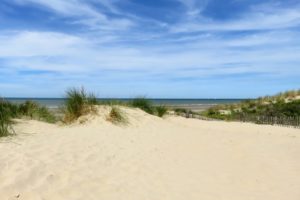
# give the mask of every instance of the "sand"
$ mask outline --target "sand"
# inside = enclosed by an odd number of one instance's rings
[[[20,120],[16,127],[17,137],[0,139],[0,199],[47,200],[175,200],[300,200],[300,130],[296,129],[254,124],[204,121],[171,116],[163,119],[147,114],[137,109],[121,108],[127,113],[130,124],[117,126],[105,120],[109,108],[101,108],[100,116],[86,117],[87,121],[83,124],[76,123],[70,126],[52,125],[41,122]]]

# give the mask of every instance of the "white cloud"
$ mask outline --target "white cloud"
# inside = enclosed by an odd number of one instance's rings
[[[23,90],[25,95],[32,95],[26,92],[37,85],[55,83],[50,94],[43,88],[34,90],[45,96],[53,95],[69,86],[74,86],[87,83],[94,88],[104,83],[108,93],[113,89],[116,94],[125,96],[132,94],[125,90],[120,91],[118,83],[124,85],[136,95],[149,86],[165,84],[165,89],[155,94],[168,93],[175,85],[181,88],[181,95],[189,88],[192,94],[196,94],[191,90],[201,87],[189,80],[208,80],[219,81],[217,77],[247,75],[249,83],[256,82],[255,74],[265,77],[273,77],[268,80],[286,79],[300,75],[300,48],[299,29],[294,28],[300,25],[300,10],[297,6],[288,8],[270,7],[266,6],[254,7],[236,19],[218,21],[201,16],[201,12],[205,7],[208,0],[179,0],[186,11],[177,15],[183,17],[176,22],[170,23],[140,15],[119,10],[115,4],[123,0],[14,0],[21,4],[38,6],[54,13],[56,22],[62,25],[66,23],[75,23],[83,25],[81,31],[77,32],[69,29],[69,33],[63,33],[64,29],[58,30],[50,26],[52,32],[32,28],[28,30],[16,29],[0,31],[0,88],[9,91]],[[188,80],[189,84],[182,84],[181,80]],[[250,31],[241,33],[232,33],[236,31]],[[157,87],[153,87],[152,92],[157,92]],[[253,80],[248,77],[254,74]],[[55,73],[46,73],[51,70]],[[93,7],[96,3],[99,7]]]
[[[19,3],[24,4],[36,4],[42,6],[43,6],[56,12],[62,14],[69,16],[82,16],[95,17],[105,19],[105,16],[104,16],[100,13],[89,7],[85,4],[77,0],[50,0],[52,1],[46,0],[15,0]]]
[[[71,53],[72,51],[80,46],[84,45],[85,41],[78,37],[65,34],[61,33],[51,32],[35,32],[24,31],[20,32],[5,32],[0,35],[0,57],[22,57],[45,56],[57,56],[65,54],[67,52]]]
[[[102,12],[93,8],[89,4],[90,1],[93,1],[100,4],[114,12],[118,12],[113,6],[111,2],[104,0],[93,0],[88,1],[80,0],[13,0],[21,4],[33,4],[41,6],[51,10],[60,15],[68,17],[74,17],[80,19],[74,19],[73,23],[78,23],[86,25],[93,29],[104,30],[125,30],[134,25],[134,22],[129,19],[123,17],[122,19],[117,18],[113,19],[107,16]]]
[[[258,34],[251,36],[227,39],[210,36],[209,40],[205,37],[201,38],[186,44],[162,44],[158,46],[130,45],[131,44],[114,46],[110,44],[109,40],[103,40],[107,43],[93,43],[94,39],[53,32],[25,32],[13,33],[0,33],[0,58],[6,61],[2,66],[13,71],[18,70],[46,70],[55,71],[68,74],[69,73],[87,74],[103,70],[115,70],[144,71],[144,76],[148,73],[152,74],[161,73],[171,77],[176,76],[180,77],[183,73],[187,76],[196,76],[201,77],[222,74],[251,73],[288,74],[292,75],[300,73],[299,64],[300,64],[299,57],[300,49],[296,46],[299,46],[300,42],[296,34],[289,34],[289,39],[284,39],[288,32],[276,32],[268,34]],[[251,47],[254,45],[260,45],[262,47],[253,49],[243,50],[243,48]],[[288,60],[290,65],[285,66]]]
[[[261,10],[261,8],[257,10],[254,9],[249,12],[245,13],[239,18],[228,21],[215,21],[211,19],[201,16],[196,19],[190,20],[184,20],[178,24],[172,25],[170,27],[170,31],[175,33],[182,32],[187,32],[210,31],[236,31],[259,30],[264,30],[283,29],[300,26],[300,10],[299,6],[294,8],[284,9],[273,8],[275,9],[270,9],[270,8],[266,11]]]

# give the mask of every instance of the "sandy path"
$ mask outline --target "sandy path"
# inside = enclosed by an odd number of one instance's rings
[[[106,122],[101,116],[97,117],[83,125],[74,125],[70,127],[60,127],[34,121],[23,121],[15,128],[20,135],[11,139],[1,139],[0,146],[0,199],[53,200],[121,200],[202,200],[300,200],[300,129],[295,129],[239,123],[211,122],[175,117],[170,117],[163,120],[143,113],[137,110],[125,109],[129,116],[130,125],[126,127],[119,127]]]

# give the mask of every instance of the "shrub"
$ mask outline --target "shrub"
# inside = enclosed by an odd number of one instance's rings
[[[68,90],[67,90],[66,94],[65,109],[65,122],[69,122],[73,121],[77,119],[81,116],[88,113],[93,110],[93,106],[97,104],[97,100],[94,94],[90,93],[92,94],[87,95],[86,90],[85,92],[84,88],[80,89],[73,88]]]
[[[228,120],[229,118],[229,116],[227,115],[222,115],[219,111],[219,107],[212,107],[202,113],[202,115],[204,115],[206,117],[211,118],[224,120]]]
[[[177,108],[173,111],[175,111],[175,113],[179,114],[184,113],[184,114],[188,113],[188,110],[184,108]]]
[[[127,121],[126,117],[125,117],[123,112],[118,108],[116,107],[112,107],[112,108],[107,119],[107,120],[113,122],[111,123],[118,124],[123,123],[123,124],[127,123]]]
[[[158,116],[161,117],[162,117],[167,113],[168,109],[164,106],[158,106],[157,108],[156,106],[156,111]]]
[[[289,92],[282,93],[275,96],[270,96],[259,98],[256,100],[246,100],[232,107],[227,105],[221,106],[217,106],[210,108],[203,113],[206,117],[218,119],[228,120],[247,121],[251,121],[257,123],[271,123],[269,124],[278,123],[289,125],[292,123],[299,124],[297,121],[300,116],[300,100],[294,99],[290,101],[285,101],[286,97],[294,97],[298,95],[297,91],[287,91]],[[225,110],[231,111],[229,115],[222,115],[220,112],[224,106]]]
[[[154,109],[151,102],[147,99],[143,98],[135,98],[137,99],[133,99],[131,103],[132,106],[138,108],[139,108],[150,114],[154,114]]]

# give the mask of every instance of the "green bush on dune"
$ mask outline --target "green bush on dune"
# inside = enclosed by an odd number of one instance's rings
[[[11,135],[13,131],[12,130],[12,125],[11,127],[12,122],[12,118],[13,114],[10,109],[13,107],[9,102],[5,101],[3,100],[4,99],[0,100],[0,137],[3,137]]]
[[[220,105],[210,108],[203,113],[206,117],[217,119],[227,120],[242,121],[251,121],[257,123],[270,123],[268,124],[278,123],[278,124],[299,126],[300,108],[300,101],[296,97],[300,95],[300,91],[295,90],[277,94],[279,95],[271,96],[261,97],[257,99],[249,100],[245,100],[240,103],[231,105]]]
[[[125,117],[119,109],[112,105],[132,106],[140,109],[152,115],[156,115],[162,118],[167,112],[167,108],[164,106],[160,106],[154,107],[151,101],[145,98],[137,98],[127,103],[122,102],[118,101],[108,101],[98,102],[96,96],[92,93],[87,93],[83,88],[79,89],[73,88],[66,91],[66,99],[65,104],[63,109],[64,115],[64,122],[68,123],[73,121],[77,119],[81,116],[91,112],[95,111],[94,105],[108,105],[113,106],[109,116],[110,120],[115,123],[124,122],[126,121]],[[27,101],[21,104],[15,104],[4,100],[0,100],[0,136],[6,136],[12,133],[12,119],[26,117],[32,119],[53,123],[57,121],[55,115],[46,108],[33,101]]]
[[[2,106],[2,111],[5,110],[7,115],[8,115],[12,118],[16,118],[20,116],[19,107],[19,105],[11,103],[11,102],[4,100],[6,99],[1,99],[0,102],[1,108]]]
[[[151,102],[151,101],[143,97],[139,97],[132,100],[129,104],[130,105],[133,107],[139,108],[147,113],[152,115],[156,115],[160,117],[163,117],[167,112],[167,107],[160,105],[162,106],[154,106]]]
[[[43,121],[50,123],[52,123],[56,122],[56,117],[45,107],[39,105],[39,104],[32,101],[27,101],[21,104],[14,104],[3,99],[1,100],[0,101],[0,137],[7,136],[13,133],[12,124],[12,119],[15,118],[24,118],[22,117]]]
[[[50,123],[54,123],[58,120],[57,119],[54,115],[54,114],[49,111],[46,107],[42,106],[40,107],[38,107],[36,115],[33,119],[34,119],[47,122]]]
[[[174,109],[175,113],[180,114],[184,113],[183,114],[189,113],[188,112],[188,110],[184,108],[176,108]]]
[[[154,114],[154,106],[153,108],[151,101],[143,97],[140,97],[138,98],[133,99],[131,103],[129,104],[133,107],[139,108],[144,111],[150,114]]]
[[[96,98],[94,94],[93,93],[87,94],[87,93],[84,88],[79,89],[73,88],[68,90],[67,90],[66,94],[65,109],[65,116],[64,121],[67,122],[71,122],[77,119],[81,116],[90,112],[93,111],[93,106],[97,104],[98,103]]]
[[[160,105],[162,106],[157,106],[156,109],[157,116],[162,117],[166,114],[167,114],[168,109],[164,106]]]
[[[18,111],[19,116],[23,116],[28,117],[31,119],[48,122],[48,123],[52,123],[56,122],[56,118],[53,113],[50,112],[47,107],[42,106],[37,103],[33,101],[26,101],[26,102],[19,105],[19,113]]]

